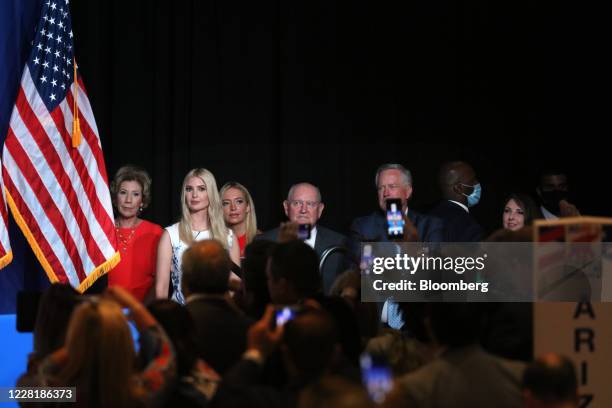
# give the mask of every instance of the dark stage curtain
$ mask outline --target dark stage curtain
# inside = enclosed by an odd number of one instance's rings
[[[214,173],[219,184],[236,179],[247,186],[254,197],[261,230],[271,228],[283,219],[281,203],[291,183],[307,180],[320,186],[327,207],[320,223],[344,232],[355,216],[367,214],[375,208],[374,170],[382,162],[399,161],[413,170],[415,185],[412,207],[426,211],[438,198],[436,175],[440,163],[453,158],[472,162],[483,185],[483,198],[474,215],[490,230],[501,225],[501,200],[508,191],[533,191],[538,169],[551,164],[568,169],[582,212],[610,214],[587,184],[606,157],[593,134],[597,105],[588,95],[596,80],[586,73],[594,59],[584,44],[598,35],[594,32],[575,29],[571,22],[581,21],[580,12],[557,2],[470,2],[258,1],[210,0],[142,1],[76,0],[71,2],[78,58],[98,123],[110,176],[122,164],[131,163],[146,167],[153,177],[153,204],[144,217],[166,226],[176,219],[179,211],[179,191],[183,176],[191,167],[206,167]],[[574,137],[569,143],[560,138]]]

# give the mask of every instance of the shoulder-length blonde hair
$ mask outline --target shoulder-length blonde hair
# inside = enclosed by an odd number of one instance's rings
[[[229,249],[228,236],[228,230],[225,225],[220,197],[215,178],[211,172],[203,168],[196,168],[189,171],[184,179],[181,191],[181,205],[182,215],[179,224],[179,234],[180,240],[190,246],[193,242],[193,237],[191,221],[191,215],[185,199],[185,190],[188,180],[192,177],[200,178],[205,184],[209,202],[208,213],[209,222],[210,238],[218,240],[227,249]]]
[[[255,208],[253,200],[249,192],[245,186],[235,181],[231,181],[224,184],[220,191],[220,196],[223,197],[223,194],[228,190],[232,188],[237,189],[242,192],[249,208],[249,211],[246,215],[245,221],[246,227],[246,240],[247,244],[253,240],[257,233],[257,224]]]
[[[127,407],[132,403],[137,391],[135,379],[135,369],[136,356],[131,333],[126,319],[119,305],[111,300],[101,300],[97,301],[86,301],[74,310],[67,330],[65,345],[67,353],[67,360],[54,379],[59,385],[83,387],[88,400],[98,406]]]

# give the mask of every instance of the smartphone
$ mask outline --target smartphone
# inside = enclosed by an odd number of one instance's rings
[[[364,244],[362,250],[362,254],[360,264],[360,269],[363,273],[368,274],[370,273],[373,261],[372,249],[372,245],[370,244]]]
[[[285,324],[289,321],[295,318],[296,314],[300,311],[298,306],[283,306],[285,307],[280,307],[275,310],[275,315],[272,324],[273,328],[286,325]]]
[[[388,199],[386,202],[387,234],[388,240],[398,240],[403,238],[404,232],[404,221],[402,213],[402,208],[401,199]]]
[[[311,224],[299,224],[298,227],[298,238],[301,240],[307,240],[311,238],[311,228],[312,228]]]
[[[377,404],[382,403],[392,388],[393,384],[393,380],[392,371],[386,359],[382,356],[377,356],[367,353],[363,353],[360,358],[360,363],[363,383],[371,399]]]

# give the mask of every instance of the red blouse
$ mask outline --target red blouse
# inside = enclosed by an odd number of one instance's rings
[[[240,257],[243,258],[244,258],[244,252],[247,241],[247,239],[246,234],[245,234],[238,237],[238,241],[240,250]]]
[[[116,228],[118,248],[121,256],[121,260],[115,268],[109,272],[109,286],[117,285],[126,289],[142,302],[153,284],[156,268],[157,252],[158,242],[164,230],[159,225],[143,220],[136,228]]]

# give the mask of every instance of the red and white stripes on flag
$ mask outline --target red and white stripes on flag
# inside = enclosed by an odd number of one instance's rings
[[[51,112],[43,101],[26,64],[4,147],[2,168],[7,202],[17,223],[25,235],[51,281],[67,282],[82,293],[99,277],[116,265],[119,260],[116,243],[113,215],[106,171],[97,129],[91,108],[80,77],[77,89],[78,112],[82,131],[82,142],[76,147],[72,147],[71,137],[75,87],[71,83],[65,97]]]

